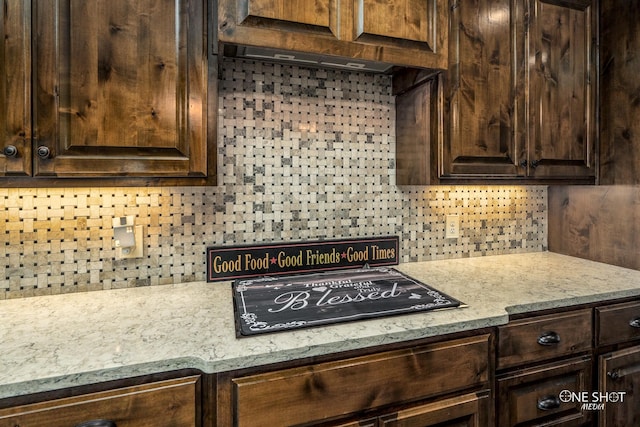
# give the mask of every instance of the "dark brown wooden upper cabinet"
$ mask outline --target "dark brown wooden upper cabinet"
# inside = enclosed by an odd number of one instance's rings
[[[0,26],[2,27],[3,43],[0,49],[0,129],[2,141],[0,147],[0,176],[8,175],[27,176],[31,174],[31,43],[31,28],[30,21],[31,17],[30,2],[22,0],[6,0],[0,11]]]
[[[60,2],[40,1],[34,3],[35,26],[34,47],[35,66],[34,109],[35,139],[34,176],[142,176],[203,177],[207,175],[206,125],[207,111],[207,85],[206,10],[202,1],[172,0],[133,1],[129,0],[71,0]]]
[[[374,61],[396,65],[444,69],[447,65],[448,0],[296,0],[219,0],[218,40],[224,44],[272,48],[284,50]]]
[[[94,185],[100,177],[101,183],[114,185],[185,184],[201,185],[215,183],[215,167],[217,64],[216,57],[208,52],[207,32],[208,12],[207,1],[169,0],[97,0],[37,1],[7,0],[2,11],[5,37],[1,72],[4,151],[0,160],[1,186],[56,185]]]
[[[458,0],[451,12],[449,72],[445,81],[445,96],[448,128],[441,148],[442,156],[439,173],[441,177],[521,177],[525,171],[519,165],[519,146],[524,145],[524,129],[518,129],[517,116],[524,117],[525,74],[516,75],[514,65],[515,55],[519,55],[518,62],[524,61],[522,46],[517,45],[522,39],[516,40],[513,26],[518,22],[511,8],[512,0],[480,0],[473,2]]]
[[[528,37],[529,81],[528,131],[528,151],[523,146],[519,160],[527,160],[528,175],[538,178],[595,178],[597,168],[595,155],[596,139],[596,101],[597,57],[596,53],[598,9],[594,0],[531,0],[528,12],[531,19]]]
[[[524,182],[548,181],[594,183],[596,174],[595,141],[596,95],[596,13],[595,0],[480,0],[473,2],[454,0],[450,14],[449,55],[449,70],[436,76],[444,92],[441,104],[430,108],[439,108],[445,112],[441,129],[437,121],[420,120],[428,125],[432,157],[426,166],[431,170],[427,173],[398,173],[399,177],[429,177],[418,182],[406,182],[398,178],[398,184],[427,184],[494,180]],[[415,143],[397,134],[397,153],[415,151]],[[411,89],[432,91],[439,86],[430,83]]]

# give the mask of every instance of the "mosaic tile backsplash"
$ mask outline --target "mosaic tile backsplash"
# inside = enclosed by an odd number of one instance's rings
[[[304,68],[224,58],[219,98],[218,185],[214,187],[0,189],[0,299],[83,291],[166,284],[205,280],[205,248],[211,246],[313,239],[397,235],[401,242],[401,262],[540,251],[547,250],[547,188],[542,186],[455,186],[401,187],[395,186],[395,115],[390,76]],[[144,258],[115,260],[112,217],[134,215],[137,224],[143,225]],[[461,238],[444,239],[444,221],[447,214],[461,215]]]

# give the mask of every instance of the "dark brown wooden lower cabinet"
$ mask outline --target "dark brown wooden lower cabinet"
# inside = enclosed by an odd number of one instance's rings
[[[633,427],[640,426],[640,344],[633,347],[601,355],[599,359],[599,393],[598,400],[604,404],[599,413],[599,427]]]
[[[573,393],[591,392],[591,359],[585,356],[538,366],[526,369],[519,369],[500,376],[497,382],[499,407],[497,413],[498,427],[517,426],[577,426],[590,425],[592,417],[592,412],[583,410],[581,401],[564,397],[563,391]]]
[[[422,345],[295,367],[262,371],[258,368],[255,372],[219,374],[217,378],[217,398],[218,404],[216,427],[249,427],[332,426],[336,427],[465,426],[487,427],[492,416],[489,388],[491,373],[489,333],[475,336]]]
[[[196,427],[200,425],[199,414],[199,375],[182,378],[129,387],[30,404],[0,410],[0,427],[111,427]]]

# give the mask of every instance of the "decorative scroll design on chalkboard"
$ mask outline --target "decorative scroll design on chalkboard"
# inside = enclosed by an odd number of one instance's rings
[[[352,270],[340,272],[320,273],[275,278],[267,277],[250,280],[237,280],[234,284],[234,307],[236,314],[236,323],[239,336],[250,335],[262,332],[269,332],[376,317],[461,306],[459,301],[393,269],[379,267]]]

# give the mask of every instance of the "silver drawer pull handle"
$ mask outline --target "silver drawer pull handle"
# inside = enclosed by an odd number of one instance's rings
[[[555,332],[551,331],[543,333],[539,336],[537,340],[538,344],[545,346],[555,345],[556,344],[560,343],[560,335]]]
[[[640,328],[640,317],[637,318],[633,319],[629,322],[629,324],[630,326],[636,328]]]

